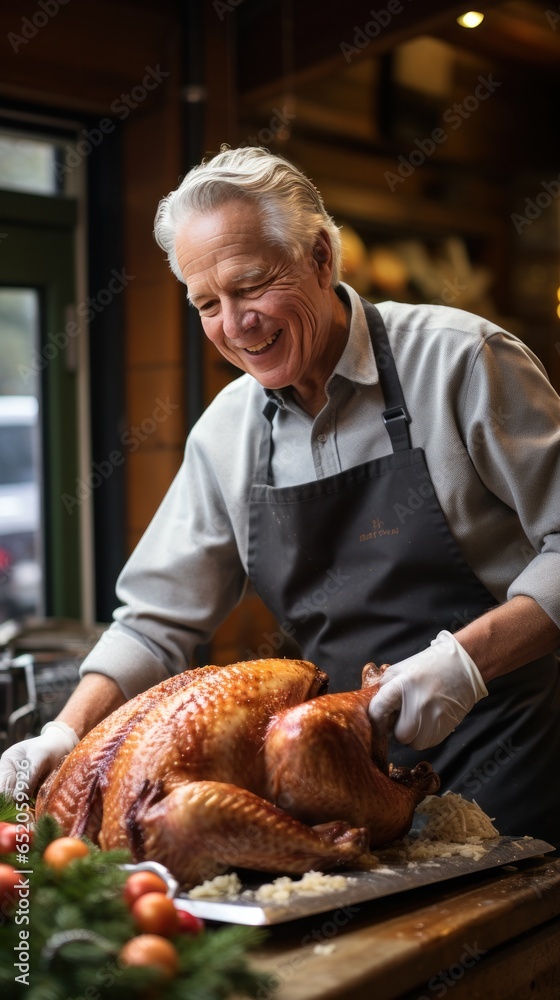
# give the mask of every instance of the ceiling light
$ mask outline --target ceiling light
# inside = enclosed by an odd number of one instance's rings
[[[461,26],[467,28],[475,28],[483,21],[484,17],[483,13],[475,11],[469,11],[457,18],[457,23]]]

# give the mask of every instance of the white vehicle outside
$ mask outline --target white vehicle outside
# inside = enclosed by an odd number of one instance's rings
[[[0,621],[9,617],[38,612],[41,608],[41,532],[39,410],[37,399],[33,396],[1,396],[0,401]]]

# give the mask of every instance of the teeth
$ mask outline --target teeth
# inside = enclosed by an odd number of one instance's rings
[[[272,344],[277,338],[279,334],[275,333],[265,340],[259,344],[255,346],[250,348],[245,349],[251,353],[255,353],[261,350],[265,347]]]

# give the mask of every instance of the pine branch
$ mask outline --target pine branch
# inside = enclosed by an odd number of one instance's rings
[[[117,957],[122,945],[137,934],[135,923],[123,898],[122,890],[129,873],[120,867],[131,859],[129,852],[123,850],[104,852],[90,844],[90,854],[57,871],[43,862],[42,855],[46,846],[62,832],[53,817],[43,815],[36,825],[32,848],[29,854],[29,934],[30,958],[29,986],[15,983],[14,948],[19,939],[20,927],[8,915],[0,936],[0,991],[3,1000],[66,1000],[72,997],[88,996],[88,988],[102,990],[114,984],[119,1000],[145,1000],[147,993],[161,1000],[224,1000],[230,996],[271,997],[274,986],[269,976],[254,972],[247,963],[246,952],[263,941],[264,931],[253,928],[234,926],[193,936],[178,934],[171,940],[179,955],[179,974],[174,980],[162,981],[154,969],[120,967]]]
[[[11,796],[9,796],[3,793],[0,793],[0,822],[16,822],[16,818],[18,809],[17,805]]]
[[[62,829],[56,820],[48,814],[41,817],[35,824],[33,844],[34,850],[34,854],[40,856],[51,841],[63,835]]]

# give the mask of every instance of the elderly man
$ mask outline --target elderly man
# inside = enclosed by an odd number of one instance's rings
[[[201,318],[204,332],[226,359],[246,373],[218,396],[192,430],[180,472],[120,578],[115,622],[83,664],[81,683],[56,722],[3,756],[0,779],[9,788],[17,759],[27,754],[36,781],[106,714],[134,694],[189,665],[195,645],[205,642],[240,598],[248,578],[303,654],[329,673],[332,691],[357,688],[365,661],[390,662],[370,709],[373,724],[394,728],[391,760],[408,766],[426,757],[441,775],[443,786],[475,798],[504,832],[558,839],[553,819],[560,746],[560,687],[555,649],[560,639],[560,402],[538,361],[518,339],[476,316],[452,308],[386,302],[374,307],[340,281],[340,236],[313,184],[290,163],[261,149],[226,150],[192,170],[157,211],[155,235]]]

